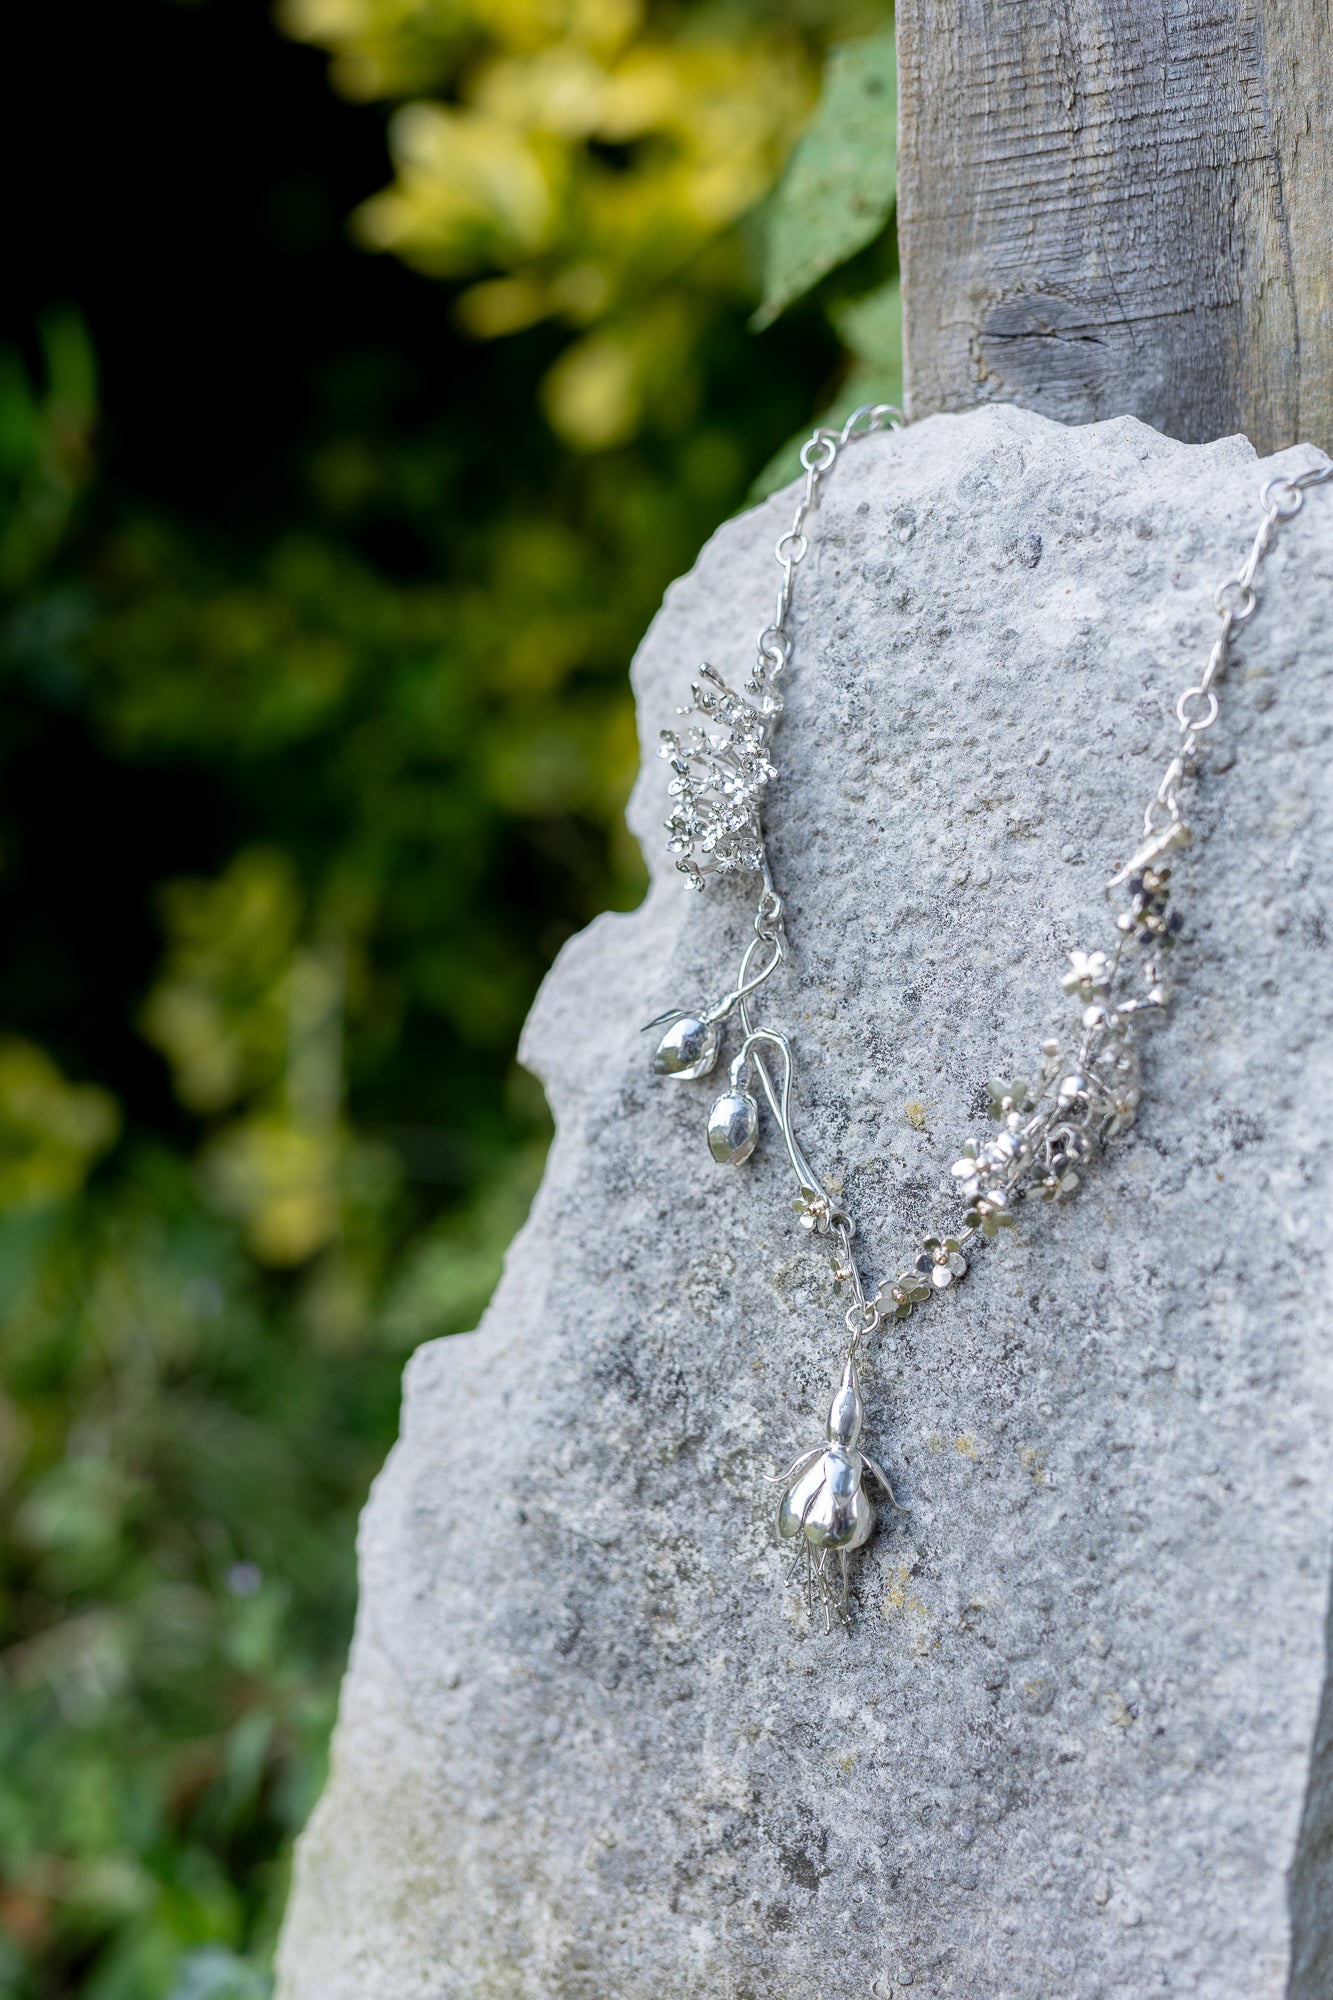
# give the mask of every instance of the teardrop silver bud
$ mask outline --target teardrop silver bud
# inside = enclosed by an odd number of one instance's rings
[[[759,1127],[758,1105],[754,1098],[742,1090],[732,1089],[718,1098],[710,1110],[707,1127],[709,1148],[714,1159],[723,1164],[741,1164],[751,1156],[757,1140]]]
[[[858,1441],[863,1421],[863,1406],[854,1362],[849,1358],[845,1365],[841,1382],[833,1398],[828,1419],[827,1434],[831,1443],[847,1448],[854,1447]]]
[[[672,1021],[661,1038],[653,1058],[652,1068],[655,1074],[673,1077],[679,1080],[693,1080],[709,1074],[717,1062],[721,1037],[721,1024],[682,1013]]]

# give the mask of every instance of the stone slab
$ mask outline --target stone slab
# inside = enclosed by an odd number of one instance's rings
[[[362,1522],[362,1600],[327,1790],[301,1843],[281,1953],[280,2000],[1143,2000],[1312,2000],[1333,1994],[1333,1713],[1324,1700],[1333,1512],[1333,1315],[1329,1302],[1330,963],[1333,490],[1320,489],[1270,557],[1261,614],[1244,635],[1191,814],[1201,838],[1178,875],[1189,929],[1173,1011],[1151,1040],[1141,1126],[1070,1205],[1032,1207],[957,1290],[880,1342],[867,1377],[868,1435],[909,1509],[861,1559],[853,1635],[813,1633],[772,1541],[769,1472],[818,1437],[839,1349],[827,1261],[791,1217],[785,1164],[770,1138],[744,1170],[714,1167],[702,1139],[710,1086],[651,1082],[641,1022],[723,990],[751,917],[739,886],[693,896],[661,850],[662,767],[650,754],[702,657],[739,682],[771,595],[788,494],[723,527],[668,596],[633,669],[648,763],[630,812],[655,873],[642,909],[601,919],[565,949],[535,1005],[522,1053],[547,1086],[559,1129],[544,1183],[480,1331],[424,1347],[409,1365],[402,1433]],[[1263,471],[1243,438],[1186,447],[1127,419],[1075,430],[1002,406],[860,444],[827,482],[796,598],[797,647],[768,823],[795,951],[762,1008],[798,1039],[800,1129],[855,1215],[877,1273],[955,1210],[946,1168],[981,1118],[986,1077],[1024,1069],[1062,1012],[1063,953],[1107,941],[1102,880],[1128,849],[1173,740],[1173,706],[1213,638],[1212,590],[1247,548]]]

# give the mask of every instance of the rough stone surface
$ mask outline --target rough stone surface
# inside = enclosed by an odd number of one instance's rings
[[[1333,1353],[1327,1244],[1333,1104],[1327,899],[1333,871],[1328,622],[1333,606],[1333,491],[1321,489],[1275,550],[1191,812],[1201,839],[1179,873],[1189,932],[1174,1011],[1152,1038],[1142,1125],[1069,1206],[1025,1209],[1019,1238],[986,1249],[965,1284],[880,1343],[868,1381],[869,1436],[911,1510],[861,1559],[854,1635],[813,1635],[771,1540],[769,1471],[818,1437],[839,1343],[826,1261],[793,1224],[784,1162],[770,1138],[745,1169],[715,1168],[702,1137],[710,1086],[650,1082],[642,1021],[721,991],[750,921],[739,888],[692,896],[660,851],[662,766],[651,761],[631,811],[656,873],[643,909],[600,920],[567,947],[533,1010],[523,1054],[548,1086],[559,1132],[544,1185],[481,1330],[424,1348],[409,1367],[403,1432],[362,1524],[362,1604],[327,1792],[302,1842],[281,1957],[281,2000],[1101,2000],[1271,2000],[1333,1994],[1333,1714],[1321,1721],[1332,1532]],[[1213,638],[1212,590],[1248,545],[1262,470],[1245,440],[1184,447],[1127,418],[1072,432],[1014,408],[932,420],[849,451],[828,483],[796,598],[798,643],[769,822],[796,952],[763,1004],[798,1037],[802,1130],[856,1215],[877,1272],[956,1206],[943,1184],[992,1074],[1021,1069],[1062,1014],[1062,954],[1106,941],[1102,879],[1128,849],[1173,737],[1173,706]],[[773,585],[772,544],[790,509],[781,497],[723,529],[669,595],[634,668],[649,749],[703,657],[738,678]]]

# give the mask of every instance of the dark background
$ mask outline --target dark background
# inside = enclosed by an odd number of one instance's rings
[[[665,586],[837,381],[842,353],[822,309],[802,307],[758,338],[747,325],[761,278],[758,223],[733,229],[691,292],[690,389],[611,450],[575,451],[541,417],[541,383],[571,334],[553,321],[487,344],[459,332],[451,283],[354,246],[348,213],[390,178],[386,103],[347,103],[330,88],[325,53],[284,38],[258,0],[91,0],[21,9],[9,23],[3,149],[8,205],[0,391],[0,1651],[0,1994],[16,2000],[247,2000],[265,1991],[290,1842],[316,1794],[351,1620],[354,1515],[393,1433],[402,1360],[417,1340],[474,1324],[541,1167],[546,1110],[512,1053],[533,988],[562,940],[604,906],[633,904],[642,868],[619,818],[635,755],[624,667]],[[815,7],[783,29],[811,66],[847,11]],[[705,11],[664,11],[665,35]]]

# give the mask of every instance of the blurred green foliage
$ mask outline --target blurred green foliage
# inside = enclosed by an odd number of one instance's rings
[[[0,1019],[0,1758],[0,1996],[7,2000],[259,2000],[294,1835],[316,1794],[352,1612],[354,1516],[393,1432],[401,1360],[417,1341],[475,1324],[541,1170],[546,1112],[512,1052],[537,980],[572,929],[641,893],[641,862],[620,821],[635,751],[624,665],[663,590],[788,436],[833,402],[896,389],[890,46],[869,0],[695,0],[677,8],[614,0],[284,0],[281,40],[257,0],[85,0],[43,27],[88,74],[64,206],[36,207],[26,302],[0,352],[0,840],[4,1012]],[[825,47],[848,34],[810,140],[764,208],[816,95]],[[123,218],[160,212],[167,163],[178,228],[136,233]],[[102,218],[79,249],[75,205]]]

